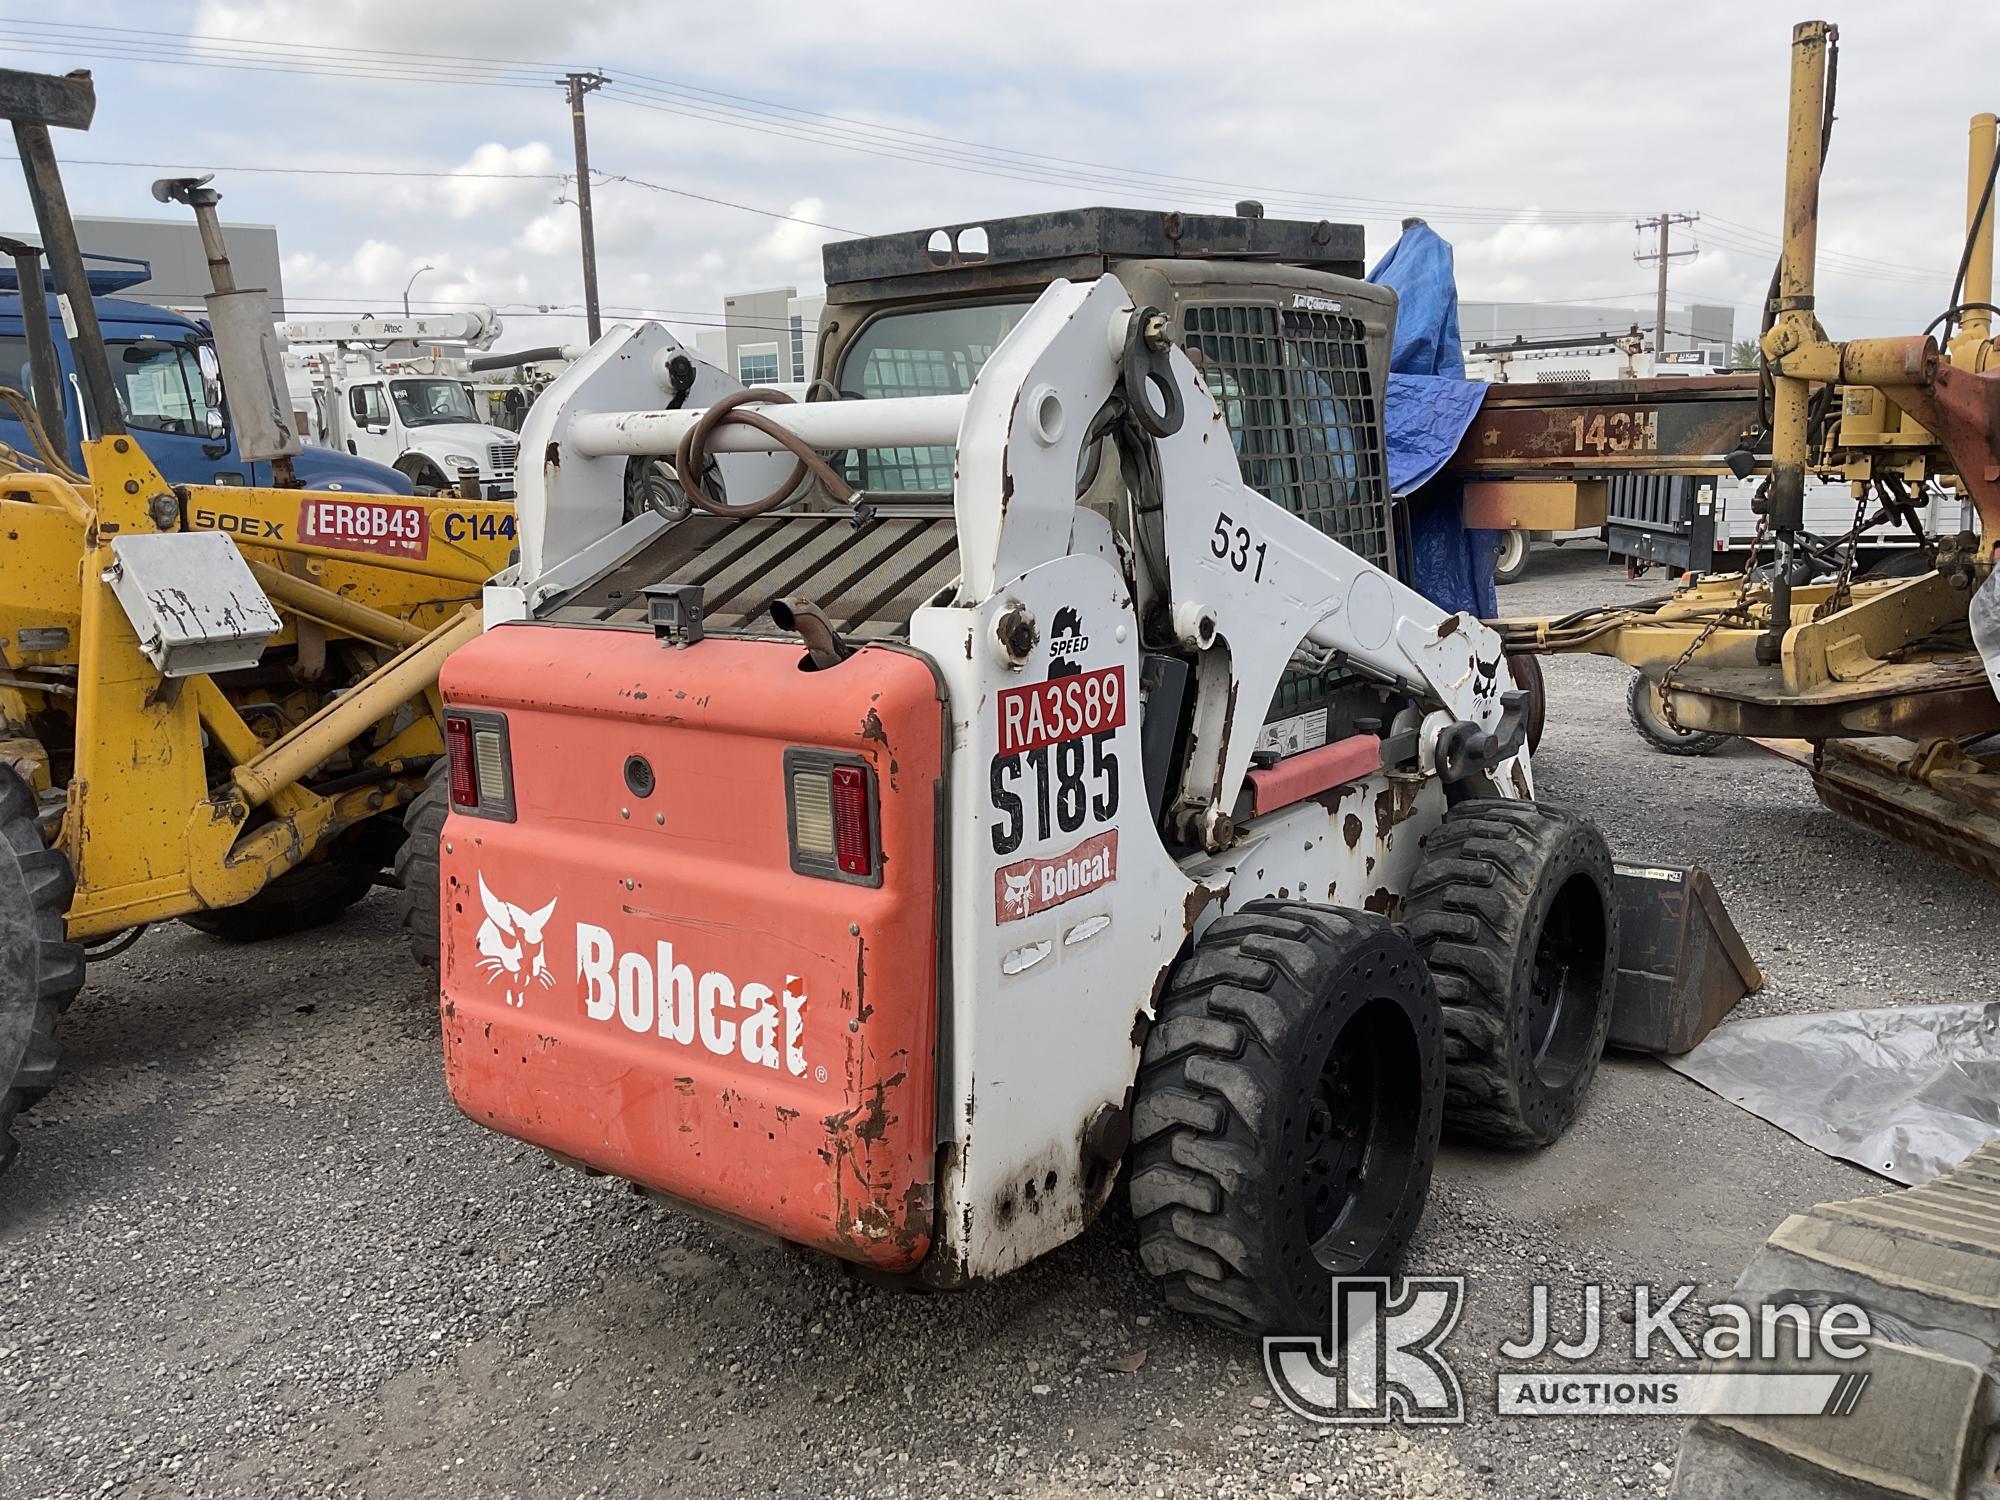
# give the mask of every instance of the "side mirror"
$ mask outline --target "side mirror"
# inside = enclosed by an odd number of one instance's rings
[[[223,411],[217,405],[209,405],[206,411],[206,424],[209,435],[220,442],[226,435],[227,427]]]

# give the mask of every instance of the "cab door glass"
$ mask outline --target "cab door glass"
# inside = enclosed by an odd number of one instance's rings
[[[35,399],[28,345],[25,338],[9,335],[0,335],[0,383],[21,393],[32,407]],[[0,419],[12,420],[11,414],[0,412]]]
[[[24,336],[0,335],[0,384],[19,392],[26,400],[52,441],[60,447],[66,444],[63,412],[43,413],[36,409],[29,346]],[[25,450],[32,449],[33,443],[16,413],[0,405],[0,422],[9,428],[8,443]]]
[[[108,344],[112,374],[125,422],[131,430],[211,439],[210,408],[204,397],[205,383],[197,356],[186,346],[149,337],[133,341],[115,341]]]
[[[350,411],[355,421],[368,428],[386,428],[389,422],[389,412],[382,388],[379,384],[357,385],[349,390]]]

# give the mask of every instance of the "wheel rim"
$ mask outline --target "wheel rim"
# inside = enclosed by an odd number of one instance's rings
[[[1536,1076],[1548,1088],[1566,1087],[1589,1057],[1603,975],[1605,924],[1603,901],[1595,883],[1586,875],[1576,874],[1560,888],[1542,925],[1530,970],[1527,1015],[1528,1050]]]
[[[1516,529],[1504,532],[1496,556],[1496,572],[1510,572],[1519,567],[1526,553],[1527,543],[1522,533]]]
[[[1641,678],[1642,685],[1637,700],[1648,727],[1660,739],[1671,742],[1686,742],[1704,738],[1708,732],[1688,729],[1668,722],[1662,709],[1658,684],[1649,678]]]
[[[1330,1272],[1363,1262],[1400,1219],[1423,1124],[1422,1062],[1410,1019],[1395,1002],[1380,998],[1355,1011],[1333,1040],[1319,1074],[1301,1102],[1295,1150],[1304,1235],[1315,1261]]]

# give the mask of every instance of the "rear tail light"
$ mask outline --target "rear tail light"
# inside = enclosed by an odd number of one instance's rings
[[[507,821],[514,821],[515,807],[511,783],[511,754],[505,716],[497,713],[454,710],[445,716],[445,740],[450,769],[450,800],[455,811]]]
[[[799,874],[873,885],[881,884],[877,829],[879,810],[874,772],[865,762],[829,752],[794,748],[786,751],[784,761],[789,822],[791,868]]]
[[[450,773],[450,798],[453,805],[462,808],[476,808],[479,802],[473,762],[471,723],[461,715],[449,715],[444,722]]]
[[[836,863],[841,873],[852,876],[873,874],[874,866],[873,836],[869,812],[869,770],[861,765],[834,766],[830,775],[834,826]]]

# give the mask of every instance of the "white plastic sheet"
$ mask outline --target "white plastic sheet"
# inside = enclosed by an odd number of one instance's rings
[[[1910,1186],[1928,1182],[2000,1133],[2000,1001],[1765,1017],[1723,1025],[1687,1054],[1662,1061],[1738,1106],[1826,1153]]]

